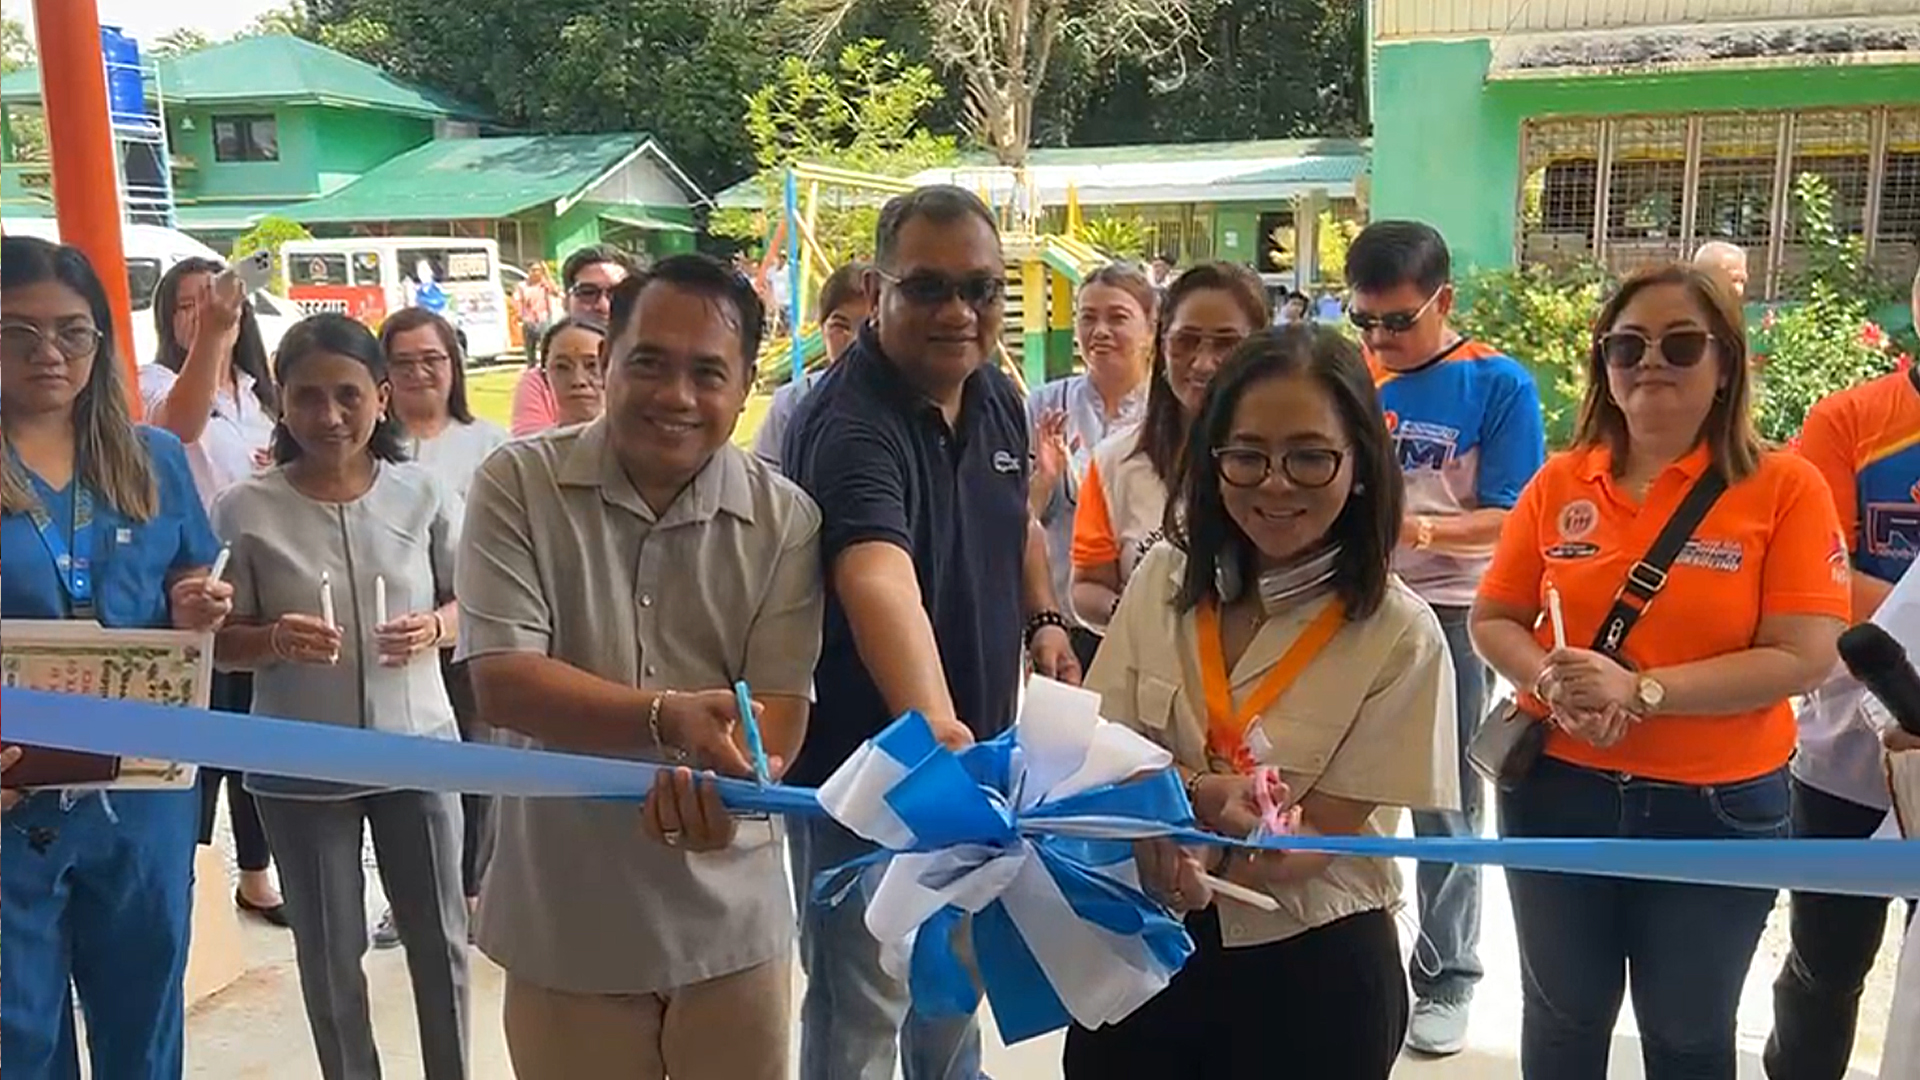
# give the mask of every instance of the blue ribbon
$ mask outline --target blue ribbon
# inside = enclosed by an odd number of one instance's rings
[[[451,791],[500,796],[634,800],[643,798],[664,767],[658,764],[429,739],[314,723],[0,688],[5,741],[67,750],[190,762],[210,767],[392,789]],[[1127,843],[1052,833],[1095,819],[1194,844],[1249,846],[1201,831],[1171,769],[1016,811],[1020,750],[1013,732],[954,755],[941,749],[918,717],[907,717],[876,737],[873,744],[908,767],[885,801],[915,835],[909,851],[937,851],[968,844],[1004,849],[1028,843],[1077,916],[1116,935],[1140,939],[1154,962],[1176,970],[1193,949],[1182,926],[1149,898],[1099,871],[1128,857]],[[1853,840],[1611,840],[1280,837],[1253,846],[1705,884],[1890,897],[1920,894],[1920,843]],[[1069,1014],[1003,904],[996,900],[973,916],[972,939],[986,992],[1008,1042],[1064,1027]],[[963,913],[949,907],[921,926],[912,959],[910,984],[917,1006],[930,1011],[971,1011],[979,994],[948,946]],[[722,779],[721,798],[734,811],[814,816],[824,813],[815,790]],[[884,852],[844,871],[875,865],[899,854]]]

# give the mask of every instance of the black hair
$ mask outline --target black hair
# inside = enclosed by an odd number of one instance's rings
[[[1421,292],[1432,293],[1448,282],[1451,276],[1450,252],[1444,239],[1433,227],[1422,222],[1398,220],[1372,222],[1362,230],[1350,246],[1345,259],[1345,280],[1350,289],[1381,292],[1412,282]]]
[[[381,326],[379,341],[383,354],[390,355],[394,338],[400,334],[428,327],[433,329],[451,363],[451,376],[447,402],[449,416],[463,424],[472,424],[474,420],[466,394],[465,360],[466,344],[464,335],[441,315],[423,308],[408,307],[388,316]]]
[[[865,272],[871,268],[869,264],[856,260],[842,265],[834,270],[821,285],[818,294],[818,315],[823,320],[835,310],[851,302],[858,301],[864,302],[863,281]]]
[[[160,280],[156,289],[153,310],[158,345],[155,362],[177,374],[184,365],[188,351],[175,340],[173,319],[183,281],[194,274],[218,274],[226,268],[217,260],[194,256],[183,259],[169,267]],[[233,367],[251,377],[253,394],[263,410],[271,417],[279,416],[279,395],[268,354],[251,301],[242,303],[237,337],[230,358]]]
[[[1390,563],[1401,530],[1404,501],[1403,478],[1369,369],[1357,345],[1332,328],[1297,324],[1256,333],[1245,341],[1216,373],[1192,430],[1179,477],[1168,504],[1164,531],[1188,556],[1176,606],[1184,612],[1209,599],[1219,600],[1216,568],[1222,559],[1237,559],[1244,582],[1256,578],[1254,548],[1225,509],[1213,451],[1227,441],[1239,402],[1250,387],[1271,378],[1304,375],[1314,379],[1333,401],[1351,442],[1352,490],[1328,534],[1341,545],[1332,584],[1350,619],[1362,620],[1374,614],[1384,601],[1390,577]]]
[[[556,339],[562,333],[569,330],[578,329],[589,331],[597,336],[604,342],[607,336],[607,327],[597,320],[573,316],[569,316],[552,323],[542,336],[538,344],[537,353],[539,366],[544,369]]]
[[[893,197],[886,202],[879,215],[875,236],[875,264],[881,268],[891,267],[897,253],[899,234],[910,221],[922,218],[937,224],[949,224],[971,216],[985,223],[998,240],[998,225],[993,213],[979,196],[963,188],[952,185],[927,185]]]
[[[303,319],[288,330],[277,352],[277,363],[284,384],[302,364],[324,352],[347,357],[364,366],[376,387],[390,384],[388,363],[379,339],[363,324],[341,313],[320,313]],[[376,421],[366,450],[377,460],[396,463],[408,460],[402,426],[389,412],[383,412]],[[299,458],[303,451],[283,418],[275,427],[270,448],[274,462],[284,465]]]
[[[634,317],[642,293],[652,284],[662,283],[729,305],[738,321],[738,334],[745,377],[750,384],[756,373],[765,317],[765,312],[757,291],[728,265],[708,255],[688,253],[670,256],[625,280],[614,288],[610,303],[610,320],[606,333],[609,343],[620,335]]]
[[[581,272],[592,265],[613,264],[622,267],[630,275],[638,272],[639,268],[634,258],[628,252],[609,244],[595,244],[575,250],[567,256],[562,266],[562,289],[571,290]]]
[[[1185,445],[1187,422],[1182,405],[1168,382],[1167,333],[1180,306],[1189,296],[1202,291],[1221,291],[1230,295],[1256,331],[1272,323],[1272,312],[1264,284],[1250,268],[1224,261],[1198,264],[1180,273],[1167,287],[1159,306],[1159,324],[1148,385],[1147,401],[1134,454],[1145,455],[1164,484],[1172,486]]]
[[[159,510],[160,494],[150,458],[132,420],[114,332],[113,311],[101,281],[84,252],[75,247],[51,243],[38,238],[9,235],[0,238],[0,292],[54,282],[77,293],[85,303],[98,336],[88,383],[78,391],[71,405],[80,479],[123,515],[135,521],[150,521]],[[4,479],[0,484],[0,503],[8,513],[25,513],[40,503],[0,426],[0,440],[8,443]]]

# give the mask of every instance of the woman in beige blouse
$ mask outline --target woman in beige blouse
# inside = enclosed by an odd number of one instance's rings
[[[1390,836],[1400,808],[1447,809],[1458,803],[1452,672],[1442,631],[1431,610],[1388,571],[1403,509],[1400,475],[1368,370],[1355,346],[1330,330],[1296,326],[1254,335],[1221,367],[1196,420],[1167,516],[1170,541],[1156,545],[1134,572],[1086,685],[1102,693],[1104,713],[1170,749],[1202,825],[1224,835],[1245,836],[1258,824],[1254,769],[1274,768],[1301,812],[1301,832]],[[1268,1077],[1289,1071],[1344,1080],[1386,1080],[1399,1053],[1410,1007],[1393,916],[1402,887],[1387,859],[1182,849],[1160,840],[1136,848],[1144,890],[1185,918],[1198,950],[1164,992],[1117,1026],[1070,1032],[1064,1059],[1067,1077]],[[1279,906],[1270,912],[1209,892],[1204,872],[1268,893]]]

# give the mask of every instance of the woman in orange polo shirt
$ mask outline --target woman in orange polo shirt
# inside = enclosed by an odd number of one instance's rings
[[[1850,611],[1847,554],[1823,480],[1806,460],[1764,448],[1751,425],[1748,367],[1739,302],[1719,280],[1685,265],[1644,270],[1623,283],[1599,314],[1576,446],[1546,463],[1510,515],[1472,615],[1477,651],[1516,687],[1529,687],[1522,708],[1550,725],[1542,760],[1499,797],[1503,836],[1739,839],[1785,835],[1790,807],[1786,765],[1797,736],[1788,698],[1817,686],[1836,663],[1836,639]],[[1612,1028],[1630,985],[1649,1077],[1733,1077],[1736,1062],[1735,1021],[1741,987],[1775,895],[1767,891],[1510,871],[1508,878],[1523,967],[1522,1069],[1527,1078],[1598,1080],[1606,1075]],[[1590,649],[1628,578],[1696,481],[1713,470],[1727,483],[1619,644],[1619,661]],[[1564,619],[1552,618],[1550,592],[1559,594]]]

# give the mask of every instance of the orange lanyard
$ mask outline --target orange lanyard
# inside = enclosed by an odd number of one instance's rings
[[[1344,606],[1335,598],[1314,618],[1236,711],[1226,665],[1217,602],[1203,601],[1196,612],[1201,674],[1208,721],[1208,744],[1211,754],[1245,772],[1256,764],[1245,737],[1263,713],[1279,699],[1334,638],[1345,622]]]

